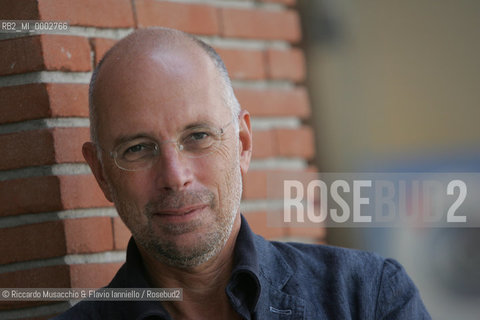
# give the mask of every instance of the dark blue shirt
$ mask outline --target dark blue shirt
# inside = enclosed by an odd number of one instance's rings
[[[233,308],[245,319],[310,319],[314,320],[327,319],[410,319],[431,319],[422,302],[417,289],[400,264],[392,259],[384,259],[377,255],[365,252],[328,246],[293,243],[270,242],[253,233],[243,217],[235,248],[234,267],[230,281],[225,290]],[[149,301],[82,301],[55,319],[172,319],[159,302]],[[122,266],[108,287],[117,288],[144,288],[149,286],[141,257],[134,240],[131,239],[128,246],[126,263]]]

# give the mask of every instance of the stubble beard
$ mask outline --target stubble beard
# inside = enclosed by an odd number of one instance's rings
[[[234,222],[239,209],[242,191],[242,180],[238,159],[226,175],[225,182],[226,191],[223,197],[223,204],[216,200],[215,194],[208,190],[189,192],[180,192],[166,196],[161,196],[157,199],[148,203],[145,208],[138,208],[134,204],[122,199],[115,190],[111,190],[115,204],[120,216],[131,232],[137,244],[141,246],[158,261],[174,267],[183,268],[190,268],[203,264],[219,253],[224,247],[232,232]],[[188,223],[182,224],[154,224],[152,220],[153,212],[163,207],[176,208],[201,202],[199,203],[209,203],[209,209],[213,215],[213,220],[208,227],[208,232],[198,233],[194,245],[188,246],[175,240],[175,236],[193,232],[203,225],[201,220],[196,219]],[[147,223],[139,221],[142,217],[147,219]],[[167,237],[158,236],[159,232]]]

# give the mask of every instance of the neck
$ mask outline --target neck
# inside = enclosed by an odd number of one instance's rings
[[[214,318],[218,318],[219,312],[226,316],[221,318],[232,318],[231,314],[232,310],[225,292],[225,288],[230,278],[233,267],[234,259],[234,249],[236,240],[240,227],[240,215],[238,215],[234,223],[231,234],[222,250],[215,256],[206,262],[198,266],[187,268],[180,268],[168,265],[155,259],[142,248],[139,248],[150,282],[153,287],[164,288],[183,288],[183,301],[177,302],[162,302],[163,305],[175,319],[200,319],[204,317],[211,320],[210,313],[214,313]]]

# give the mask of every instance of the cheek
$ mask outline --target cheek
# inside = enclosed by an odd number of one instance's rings
[[[195,168],[196,175],[199,181],[209,181],[208,185],[214,185],[220,187],[225,184],[225,183],[228,178],[229,173],[232,169],[232,165],[238,162],[235,157],[236,157],[236,150],[232,148],[229,148],[225,145],[223,145],[210,155],[204,158],[199,158],[202,160],[197,163],[198,167]]]
[[[239,169],[238,152],[234,145],[230,148],[224,147],[219,149],[211,159],[205,163],[207,170],[203,170],[204,179],[208,179],[210,185],[214,187],[218,195],[220,202],[229,200],[233,195],[236,192],[238,183],[237,178]]]
[[[140,179],[136,177],[129,176],[128,173],[115,177],[114,181],[112,181],[111,186],[115,206],[119,215],[127,227],[135,234],[140,232],[148,223],[147,218],[144,213],[145,207],[149,200],[146,190],[146,184],[145,179]]]
[[[215,197],[216,207],[220,204],[226,191],[225,189],[228,185],[226,176],[228,171],[227,167],[228,161],[223,152],[216,152],[203,158],[198,158],[193,167],[194,177],[194,184],[193,189],[206,189],[213,193]]]
[[[114,176],[113,177],[110,184],[112,190],[117,200],[121,199],[123,202],[127,202],[136,206],[140,206],[145,205],[148,200],[148,196],[150,193],[150,187],[151,183],[146,177],[139,172],[131,173],[133,172],[122,172]]]

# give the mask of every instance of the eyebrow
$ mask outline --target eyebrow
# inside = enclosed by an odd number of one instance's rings
[[[183,131],[191,129],[199,128],[210,127],[216,127],[212,122],[208,121],[199,121],[186,126],[182,131]]]
[[[113,149],[114,147],[114,149],[118,146],[126,142],[138,139],[145,138],[151,139],[154,140],[153,135],[148,133],[142,132],[131,135],[124,135],[117,137],[114,141]]]

